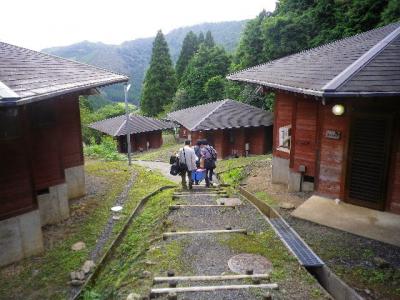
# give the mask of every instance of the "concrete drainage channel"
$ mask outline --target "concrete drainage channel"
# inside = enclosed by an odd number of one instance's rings
[[[304,241],[286,222],[273,208],[250,193],[242,187],[239,187],[240,194],[250,201],[266,218],[268,222],[272,227],[285,245],[289,250],[298,260],[305,269],[316,278],[323,288],[335,299],[358,300],[364,299],[353,289],[344,282],[332,272]]]

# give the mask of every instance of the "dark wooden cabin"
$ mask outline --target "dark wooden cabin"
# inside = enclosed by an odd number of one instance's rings
[[[233,156],[259,155],[268,153],[272,148],[272,133],[273,115],[272,113],[247,104],[229,99],[196,106],[173,112],[167,115],[169,119],[181,125],[179,131],[180,138],[190,139],[194,144],[200,139],[207,139],[209,143],[215,147],[219,157],[223,158]]]
[[[312,189],[319,195],[374,209],[400,213],[400,23],[396,23],[376,29],[248,69],[228,76],[232,80],[240,81],[264,86],[265,90],[273,90],[276,94],[274,128],[273,163],[273,181],[288,184],[289,190]]]
[[[85,193],[80,115],[79,110],[79,96],[92,93],[94,88],[120,82],[128,81],[127,77],[94,67],[0,42],[0,250],[0,265],[4,265],[39,252],[43,250],[41,226],[50,223],[55,223],[69,216],[68,199],[81,196]]]
[[[141,151],[145,151],[151,149],[156,149],[161,147],[163,143],[162,134],[162,130],[173,129],[174,125],[170,122],[167,122],[131,113],[129,114],[128,123],[125,115],[115,117],[103,120],[90,124],[90,128],[97,130],[116,138],[118,145],[118,151],[122,153],[127,153],[127,134],[129,131],[131,142],[132,152]]]

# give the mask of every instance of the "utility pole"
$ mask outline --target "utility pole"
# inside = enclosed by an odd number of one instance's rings
[[[127,101],[128,92],[131,86],[130,84],[125,84],[124,87],[125,97],[125,101],[126,119],[125,127],[126,129],[127,147],[128,163],[130,167],[131,164],[131,143],[129,130],[128,126],[129,122],[128,100]]]

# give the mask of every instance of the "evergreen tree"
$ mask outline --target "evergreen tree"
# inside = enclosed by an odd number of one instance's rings
[[[179,83],[181,78],[183,75],[184,71],[185,71],[190,60],[198,49],[198,39],[196,35],[191,31],[185,36],[185,37],[183,41],[182,48],[178,59],[176,65],[176,75],[178,83]]]
[[[197,52],[191,60],[182,78],[179,88],[185,90],[185,97],[181,97],[181,102],[179,105],[182,107],[188,107],[209,102],[216,99],[210,99],[206,89],[206,83],[212,78],[219,75],[221,79],[225,77],[228,71],[230,59],[223,48],[216,46],[210,48],[203,44],[202,44]],[[223,95],[223,86],[210,83],[208,91],[211,95],[216,95],[217,93],[215,89],[221,88],[221,95]]]
[[[206,83],[204,87],[204,90],[207,96],[208,101],[215,101],[222,100],[224,97],[224,90],[225,80],[220,74],[209,79]]]
[[[214,39],[212,35],[211,31],[207,31],[206,36],[204,42],[205,45],[210,48],[214,47],[215,45]]]
[[[200,46],[203,42],[204,43],[205,40],[203,32],[200,32],[198,38],[198,43]]]
[[[151,116],[154,116],[160,113],[163,109],[163,107],[171,102],[175,93],[177,84],[176,81],[175,73],[169,53],[168,45],[160,29],[157,34],[153,44],[152,55],[149,68],[146,74],[143,86],[141,101],[141,108],[144,114]]]
[[[239,68],[245,68],[257,65],[264,61],[263,54],[263,47],[262,26],[264,19],[271,14],[263,10],[255,19],[251,20],[247,23],[245,28],[242,34],[235,59],[235,63],[241,67]]]

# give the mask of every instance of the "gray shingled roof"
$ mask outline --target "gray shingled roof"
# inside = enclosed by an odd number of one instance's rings
[[[400,95],[400,22],[398,22],[315,48],[265,63],[227,76],[229,80],[241,81],[294,92],[324,97],[353,96],[385,96]]]
[[[128,77],[96,67],[66,59],[0,42],[0,105],[9,104],[18,104],[45,99],[60,95],[74,92],[78,92],[101,86],[128,81]]]
[[[174,112],[168,114],[168,118],[182,125],[190,131],[194,131],[220,129],[247,127],[270,126],[273,122],[273,115],[271,112],[243,103],[228,99],[219,101],[192,107]]]
[[[90,124],[89,127],[97,130],[112,136],[117,136],[126,135],[128,130],[130,134],[134,134],[154,131],[175,128],[171,122],[166,122],[159,120],[155,119],[134,114],[130,114],[129,119],[128,126],[126,126],[126,116],[124,115],[119,116],[107,119]]]

